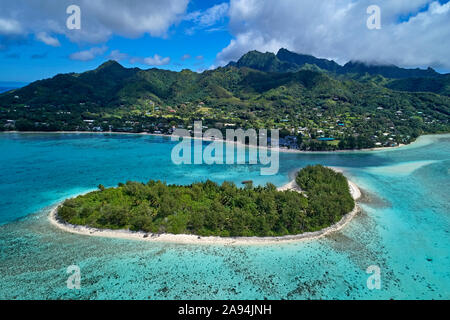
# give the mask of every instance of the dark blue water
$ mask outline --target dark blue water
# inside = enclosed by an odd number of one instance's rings
[[[11,90],[15,88],[7,87],[0,87],[0,93],[6,92]]]
[[[15,82],[0,82],[0,93],[6,92],[11,90],[23,87],[27,85],[27,83]]]

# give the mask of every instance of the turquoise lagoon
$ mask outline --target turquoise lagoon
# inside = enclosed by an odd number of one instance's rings
[[[399,149],[371,152],[280,154],[280,173],[274,176],[260,176],[258,166],[227,165],[176,166],[171,163],[170,154],[175,143],[166,138],[140,135],[66,134],[20,134],[6,133],[0,136],[0,299],[319,299],[450,299],[450,293],[450,149],[450,135],[420,137],[416,143]],[[273,183],[280,186],[288,182],[297,168],[316,163],[344,168],[347,175],[363,189],[362,212],[342,231],[320,239],[287,244],[247,246],[165,244],[74,235],[60,231],[48,223],[47,216],[50,208],[63,199],[95,188],[100,183],[110,187],[128,180],[144,181],[158,179],[173,183],[184,184],[210,179],[218,182],[252,180],[257,184]],[[66,268],[77,264],[81,269],[81,290],[68,290]],[[378,265],[381,271],[381,290],[367,289],[367,266]]]

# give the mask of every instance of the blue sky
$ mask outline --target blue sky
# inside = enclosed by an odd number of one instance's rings
[[[294,51],[331,59],[343,64],[350,60],[359,60],[371,63],[392,63],[405,67],[433,67],[442,72],[450,70],[450,52],[449,48],[450,28],[450,4],[448,0],[377,0],[373,1],[337,0],[324,1],[306,0],[217,0],[213,1],[191,0],[132,0],[128,1],[110,0],[61,0],[57,2],[49,0],[35,0],[31,6],[28,0],[0,0],[1,9],[0,16],[0,82],[27,82],[50,77],[58,73],[79,72],[93,69],[108,59],[116,59],[124,66],[146,68],[158,67],[177,71],[186,68],[199,72],[225,64],[251,50],[276,52],[282,46]],[[80,5],[82,26],[81,30],[67,30],[65,23],[68,16],[64,10],[71,4]],[[372,4],[378,4],[381,9],[382,30],[368,30],[366,26],[367,15],[366,8]]]
[[[109,59],[112,51],[117,50],[132,57],[142,57],[158,55],[164,58],[170,56],[170,63],[156,67],[173,70],[180,70],[187,68],[196,71],[202,71],[214,64],[217,54],[232,40],[227,28],[228,18],[225,16],[209,27],[199,27],[195,21],[183,21],[170,27],[167,37],[153,37],[148,34],[144,34],[138,38],[129,38],[115,34],[107,41],[101,44],[75,43],[63,36],[56,36],[61,46],[53,47],[35,39],[35,36],[31,34],[17,42],[6,51],[0,51],[0,64],[2,71],[0,75],[0,81],[7,81],[28,82],[53,76],[58,73],[77,72],[93,69],[103,62]],[[105,52],[89,61],[82,61],[70,59],[71,54],[92,48],[93,47],[106,48]],[[196,0],[189,3],[188,12],[193,12],[206,10],[224,1],[202,1]],[[124,66],[131,67],[149,68],[153,66],[138,62],[132,63],[126,59],[118,61]]]

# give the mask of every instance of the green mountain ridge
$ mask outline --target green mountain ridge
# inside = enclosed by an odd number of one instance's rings
[[[170,132],[171,128],[177,126],[186,128],[196,120],[202,120],[206,126],[222,127],[227,126],[247,128],[282,128],[282,136],[298,136],[299,140],[290,144],[305,150],[349,149],[391,145],[410,142],[423,133],[449,132],[450,97],[429,92],[405,92],[405,90],[436,90],[440,93],[448,92],[448,87],[435,85],[449,77],[422,78],[417,85],[412,85],[409,79],[388,79],[380,75],[359,74],[343,75],[335,74],[322,68],[337,68],[333,62],[321,61],[315,62],[312,56],[295,56],[282,50],[280,55],[289,56],[289,61],[279,62],[277,56],[253,51],[243,57],[241,62],[201,73],[185,70],[179,72],[157,69],[126,68],[115,61],[107,61],[94,70],[82,73],[60,74],[50,79],[37,81],[25,87],[0,94],[0,130],[51,131],[83,131]],[[279,68],[294,69],[295,62],[306,62],[299,70],[287,72],[273,72]],[[336,142],[322,143],[316,139],[332,137]]]
[[[125,68],[115,61],[107,61],[96,69],[80,74],[60,74],[50,79],[37,81],[23,88],[15,90],[0,96],[0,101],[4,104],[13,103],[17,94],[29,104],[68,103],[80,103],[91,102],[106,105],[121,104],[122,100],[136,100],[150,96],[159,102],[180,103],[187,99],[224,98],[242,94],[261,93],[285,85],[299,84],[308,89],[313,89],[319,81],[339,84],[335,80],[321,73],[305,70],[292,73],[267,73],[248,68],[239,68],[229,67],[205,72],[201,74],[186,70],[179,72],[157,69],[142,70],[137,68],[130,69]]]
[[[351,61],[342,66],[332,60],[322,59],[309,55],[295,53],[283,48],[281,48],[276,55],[269,52],[263,53],[256,51],[252,51],[246,54],[236,62],[231,62],[228,66],[235,66],[239,68],[243,67],[247,67],[266,72],[293,72],[300,71],[306,65],[313,65],[322,70],[337,75],[357,74],[362,75],[366,74],[373,75],[380,75],[386,78],[397,79],[411,78],[418,77],[431,78],[441,76],[432,67],[425,70],[417,68],[415,69],[406,69],[398,67],[394,65],[389,65],[369,64],[357,61]]]

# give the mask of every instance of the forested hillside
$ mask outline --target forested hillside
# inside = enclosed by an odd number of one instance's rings
[[[281,132],[283,146],[305,150],[326,150],[367,148],[381,146],[395,146],[401,143],[409,143],[421,134],[449,132],[450,98],[448,92],[448,76],[434,77],[434,70],[412,70],[390,67],[376,69],[402,74],[424,74],[425,78],[389,79],[384,76],[358,73],[342,74],[342,68],[334,62],[281,50],[278,54],[251,52],[247,54],[238,62],[225,67],[199,73],[186,70],[179,72],[156,69],[125,68],[115,61],[108,61],[93,71],[58,75],[53,78],[35,82],[23,88],[0,94],[0,130],[41,131],[99,131],[169,133],[176,127],[190,128],[195,120],[202,120],[205,126],[221,129],[230,128],[279,128]]]

